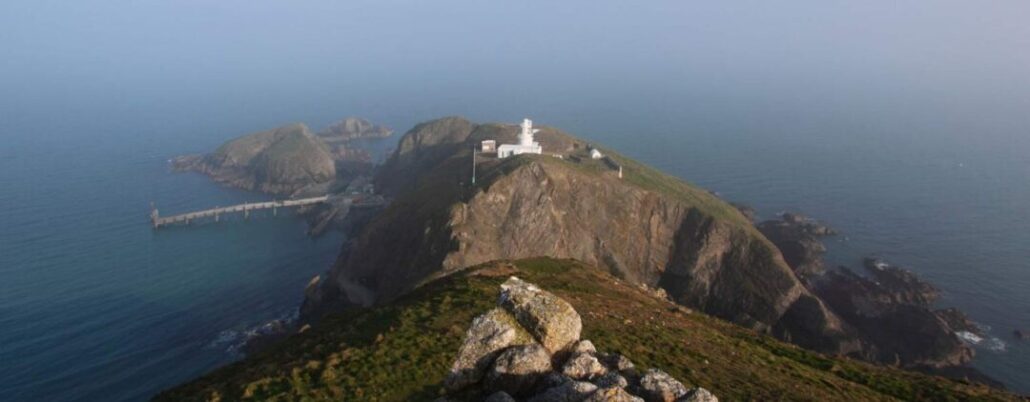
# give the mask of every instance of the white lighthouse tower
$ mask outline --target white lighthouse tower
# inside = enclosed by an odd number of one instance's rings
[[[498,147],[497,154],[499,158],[503,158],[523,154],[542,154],[542,147],[534,140],[534,136],[540,129],[534,129],[532,120],[525,118],[520,126],[521,130],[518,136],[518,144],[504,144]]]

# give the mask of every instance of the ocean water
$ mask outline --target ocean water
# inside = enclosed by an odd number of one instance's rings
[[[668,88],[606,89],[573,86],[528,90],[522,85],[464,87],[450,82],[439,86],[331,91],[309,87],[272,91],[274,97],[256,96],[260,90],[186,89],[171,95],[152,93],[80,96],[57,101],[41,98],[3,106],[0,153],[0,383],[4,400],[136,401],[238,358],[234,348],[243,333],[295,312],[307,280],[328,268],[343,240],[338,234],[309,240],[299,219],[281,216],[154,231],[147,223],[150,201],[165,214],[232,203],[267,199],[264,195],[223,188],[196,174],[169,172],[166,159],[178,154],[205,151],[236,135],[302,120],[318,128],[347,115],[359,115],[403,131],[422,120],[459,113],[477,121],[517,121],[523,117],[570,131],[721,194],[724,198],[754,206],[765,219],[790,209],[827,222],[842,234],[828,240],[831,263],[858,267],[861,258],[872,253],[911,269],[943,289],[942,307],[957,306],[990,329],[991,338],[977,346],[975,366],[1019,391],[1030,393],[1030,342],[1014,341],[1011,330],[1030,326],[1030,119],[1016,108],[966,108],[901,100],[892,94],[826,102]]]
[[[264,195],[220,188],[198,174],[175,174],[168,170],[167,157],[215,145],[217,137],[179,148],[182,133],[149,131],[145,137],[135,130],[108,131],[99,126],[81,137],[71,132],[49,132],[47,137],[9,136],[2,164],[0,206],[0,297],[0,399],[14,401],[136,401],[236,359],[238,345],[247,334],[269,320],[288,318],[300,303],[304,286],[313,276],[325,270],[336,255],[342,240],[336,233],[314,240],[305,236],[306,224],[290,214],[252,216],[250,220],[152,230],[148,224],[149,202],[154,202],[166,214],[269,198]]]

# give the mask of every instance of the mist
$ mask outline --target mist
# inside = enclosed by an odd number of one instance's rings
[[[292,117],[273,113],[277,119],[324,121],[346,111],[384,118],[402,111],[412,122],[442,114],[466,114],[481,118],[519,117],[521,113],[573,112],[583,108],[620,110],[645,101],[659,107],[675,104],[797,116],[800,109],[809,117],[867,108],[938,113],[946,111],[1020,116],[1030,103],[1030,35],[1030,5],[1020,1],[997,1],[988,5],[957,1],[851,2],[797,1],[788,4],[660,1],[643,4],[620,2],[494,2],[334,1],[277,2],[275,1],[114,1],[108,2],[8,1],[0,5],[1,47],[0,89],[5,95],[0,108],[6,120],[41,120],[33,111],[109,114],[230,107],[262,113],[287,109]]]

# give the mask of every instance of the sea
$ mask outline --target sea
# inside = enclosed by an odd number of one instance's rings
[[[415,123],[440,116],[462,115],[477,121],[517,122],[526,116],[603,145],[719,194],[725,199],[750,205],[766,220],[784,211],[799,212],[832,225],[841,235],[827,239],[829,264],[860,268],[861,258],[873,255],[909,269],[943,289],[939,307],[959,307],[989,332],[987,338],[976,340],[974,366],[1016,391],[1030,394],[1030,342],[1014,340],[1013,329],[1030,329],[1030,120],[1022,109],[1000,105],[942,103],[881,89],[856,98],[772,96],[768,93],[722,93],[716,87],[692,92],[676,86],[645,87],[576,85],[539,88],[443,83],[419,87],[334,90],[312,86],[293,88],[186,88],[180,91],[101,92],[23,99],[0,104],[0,332],[0,399],[14,401],[137,401],[243,357],[239,345],[270,322],[294,317],[307,281],[329,268],[345,238],[338,232],[311,239],[302,220],[288,214],[255,214],[250,218],[154,230],[147,219],[152,204],[163,214],[270,199],[267,195],[221,187],[200,174],[171,172],[167,160],[179,154],[205,152],[236,136],[297,121],[318,129],[347,116],[361,116],[396,129],[395,137],[370,145],[381,153]]]

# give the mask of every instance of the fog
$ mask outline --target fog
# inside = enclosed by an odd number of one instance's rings
[[[889,108],[931,102],[941,110],[960,109],[1019,115],[1030,103],[1030,3],[1023,1],[964,2],[960,1],[845,2],[831,1],[758,2],[611,2],[299,1],[121,1],[87,2],[7,0],[0,5],[0,90],[4,95],[0,109],[6,119],[26,118],[41,106],[96,109],[141,112],[153,107],[249,102],[248,108],[293,108],[306,111],[294,119],[319,119],[317,109],[346,105],[369,114],[403,111],[419,118],[440,114],[475,114],[484,107],[542,112],[555,108],[571,111],[586,103],[615,110],[650,100],[662,104],[687,98],[715,103],[750,105],[773,113],[783,104],[822,108],[843,108],[890,103]]]

